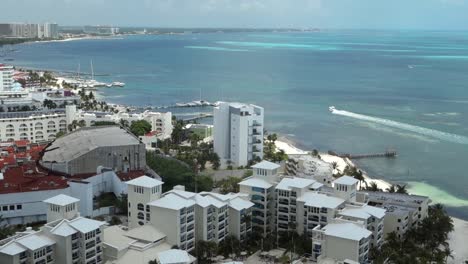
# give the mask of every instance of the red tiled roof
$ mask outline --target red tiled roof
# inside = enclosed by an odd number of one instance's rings
[[[0,180],[0,194],[22,192],[39,191],[48,190],[63,189],[68,187],[67,179],[57,176],[44,174],[39,172],[35,170],[31,170],[29,166],[23,166],[9,167],[3,174],[3,180]]]
[[[29,145],[30,144],[29,140],[17,140],[16,142],[15,140],[15,145],[18,147],[25,147]]]
[[[136,171],[131,171],[126,173],[122,172],[118,172],[116,173],[118,177],[119,177],[121,181],[127,181],[132,180],[141,176],[145,175],[145,172],[142,170],[134,170]]]

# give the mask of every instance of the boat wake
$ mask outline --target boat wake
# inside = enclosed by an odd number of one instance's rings
[[[355,113],[343,110],[339,110],[332,106],[329,109],[332,114],[344,116],[356,119],[370,122],[375,123],[389,127],[400,129],[431,137],[437,139],[454,143],[463,144],[468,144],[468,137],[436,130],[413,125],[386,119],[370,116]]]

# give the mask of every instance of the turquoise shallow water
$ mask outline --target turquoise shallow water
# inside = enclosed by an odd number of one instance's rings
[[[360,160],[359,164],[372,176],[409,184],[413,192],[433,196],[433,200],[446,204],[453,215],[468,219],[468,177],[465,164],[468,151],[468,32],[368,31],[326,31],[310,33],[252,33],[133,36],[112,40],[88,40],[53,43],[23,44],[13,56],[15,65],[53,69],[76,70],[80,61],[82,71],[89,71],[89,60],[93,60],[95,72],[110,75],[99,79],[103,81],[122,81],[128,84],[125,88],[102,90],[108,101],[133,105],[165,105],[199,99],[200,91],[205,100],[236,100],[255,103],[265,107],[267,129],[288,135],[302,147],[353,153],[381,152],[389,148],[396,149],[400,155],[394,160],[378,159]],[[346,114],[333,115],[327,110],[331,104]]]

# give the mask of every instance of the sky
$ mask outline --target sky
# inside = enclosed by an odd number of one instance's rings
[[[196,27],[273,28],[348,28],[371,29],[404,29],[449,30],[468,30],[468,0],[1,0],[0,22],[56,22],[62,25],[103,25],[126,26],[166,27]]]

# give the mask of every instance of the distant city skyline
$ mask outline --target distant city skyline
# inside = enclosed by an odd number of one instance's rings
[[[274,0],[112,0],[2,0],[2,9],[12,11],[2,13],[2,22],[56,22],[63,26],[96,24],[135,27],[214,27],[237,28],[343,28],[386,29],[464,30],[468,27],[465,20],[468,13],[468,0],[424,0],[408,1],[402,0],[386,1],[364,0],[296,0],[292,1]]]

